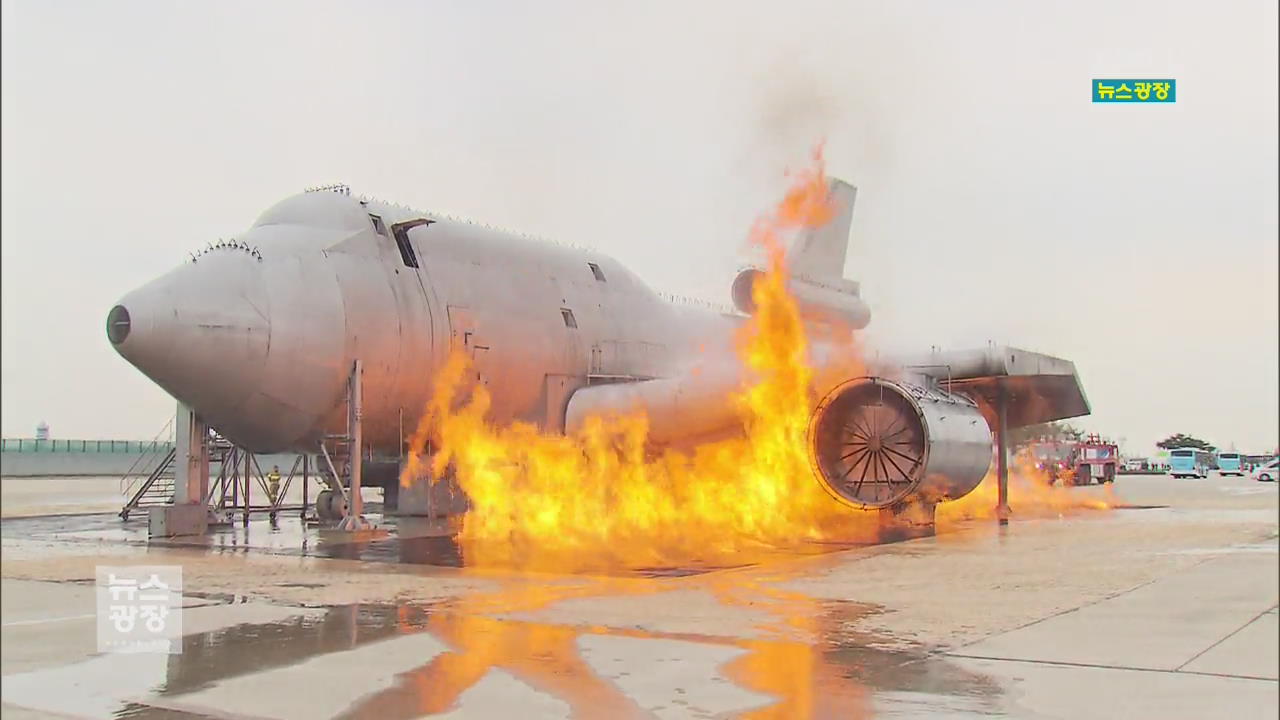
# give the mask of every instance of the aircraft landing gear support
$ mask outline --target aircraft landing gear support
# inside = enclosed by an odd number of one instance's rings
[[[361,360],[354,361],[348,384],[347,394],[348,416],[348,433],[343,439],[349,442],[349,476],[345,495],[339,482],[336,490],[326,491],[330,493],[323,504],[317,498],[317,511],[319,515],[324,507],[330,517],[341,517],[336,529],[350,532],[373,529],[373,525],[364,518],[361,491],[363,444],[362,421],[363,417],[361,384],[362,370]]]
[[[1008,393],[1003,383],[999,383],[997,394],[997,406],[996,410],[997,422],[996,434],[997,438],[997,477],[998,499],[995,513],[1000,526],[1008,525],[1011,510],[1008,504],[1008,465],[1007,420]]]

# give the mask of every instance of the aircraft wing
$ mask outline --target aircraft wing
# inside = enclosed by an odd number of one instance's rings
[[[1003,390],[1007,404],[1007,423],[1010,428],[1087,415],[1092,411],[1072,361],[1007,346],[990,346],[984,349],[956,351],[938,351],[897,361],[901,369],[935,378],[939,383],[969,395],[984,405],[984,412],[995,408]]]

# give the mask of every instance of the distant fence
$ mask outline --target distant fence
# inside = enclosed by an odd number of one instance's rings
[[[0,476],[7,478],[16,477],[137,476],[147,476],[175,444],[163,441],[59,440],[3,439],[3,451],[0,455]],[[268,471],[274,466],[278,466],[282,474],[287,473],[298,455],[288,453],[278,454],[262,454],[255,456],[262,471]],[[211,462],[211,473],[216,476],[221,467],[221,463]]]
[[[166,453],[173,447],[173,443],[165,441],[92,440],[59,439],[43,440],[24,438],[4,438],[0,450],[5,453],[117,453],[121,454]]]
[[[28,438],[4,438],[0,455],[0,477],[84,476],[103,476],[146,475],[173,447],[173,442],[164,441],[90,440],[65,439],[39,440]]]

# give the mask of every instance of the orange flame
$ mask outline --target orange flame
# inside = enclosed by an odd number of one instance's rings
[[[1099,488],[1074,487],[1052,482],[1048,470],[1037,468],[1033,458],[1025,453],[1012,455],[1009,469],[1008,502],[1014,514],[1020,517],[1038,517],[1055,516],[1078,510],[1103,510],[1115,507],[1120,501],[1115,495],[1111,483]],[[937,524],[941,526],[971,519],[994,517],[998,498],[997,481],[994,465],[977,488],[960,499],[940,504],[937,508]]]
[[[572,570],[696,563],[716,564],[752,562],[742,554],[815,541],[862,541],[876,538],[875,514],[854,510],[833,500],[813,476],[806,439],[813,403],[814,370],[808,365],[806,328],[788,288],[782,233],[823,225],[832,213],[820,147],[811,167],[797,173],[779,206],[753,226],[752,240],[766,251],[766,269],[752,284],[755,313],[741,326],[736,345],[750,382],[731,398],[743,424],[741,437],[705,443],[686,453],[668,450],[656,457],[649,454],[648,423],[645,414],[588,418],[581,430],[570,436],[547,434],[528,422],[497,426],[486,419],[491,399],[485,387],[469,385],[468,358],[455,350],[436,376],[432,396],[412,440],[401,484],[415,482],[422,467],[422,447],[430,437],[436,450],[429,467],[432,479],[450,472],[470,501],[459,538],[469,565],[541,567],[545,569]],[[1023,470],[1015,481],[1014,510],[1088,506],[1070,491],[1021,481],[1030,474]],[[994,482],[985,483],[960,501],[939,505],[939,519],[957,520],[993,514],[995,503]],[[839,371],[847,378],[864,373],[851,333],[844,333]]]
[[[655,458],[647,454],[647,420],[643,414],[592,418],[573,436],[549,435],[524,422],[498,427],[485,420],[491,398],[483,387],[466,387],[467,358],[455,351],[436,378],[434,393],[417,433],[403,482],[412,482],[420,447],[429,433],[437,450],[431,462],[431,476],[440,477],[449,467],[472,503],[459,537],[470,564],[503,565],[537,563],[562,569],[601,566],[641,567],[657,563],[742,561],[739,552],[855,533],[864,515],[832,501],[812,476],[805,438],[812,405],[805,327],[786,286],[787,275],[780,233],[820,225],[831,217],[820,150],[812,167],[797,174],[776,212],[756,223],[751,237],[767,251],[767,269],[753,285],[756,313],[741,328],[737,347],[752,380],[733,400],[743,423],[743,437],[704,444],[687,453],[667,451]]]

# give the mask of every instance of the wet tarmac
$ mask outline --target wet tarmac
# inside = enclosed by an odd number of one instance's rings
[[[253,552],[358,561],[461,568],[470,565],[457,539],[460,518],[387,517],[375,512],[366,515],[375,529],[356,534],[334,530],[312,520],[306,521],[294,514],[272,519],[261,513],[252,515],[246,524],[236,518],[234,522],[212,526],[207,536],[149,539],[145,517],[123,522],[116,516],[105,514],[62,515],[6,519],[0,529],[0,537],[34,540],[56,540],[61,543],[110,543],[136,547],[197,548],[213,552]],[[703,561],[696,559],[677,565],[602,568],[592,573],[641,577],[681,577],[715,571],[746,567],[777,560],[836,552],[878,544],[867,542],[810,542],[783,548],[758,548],[743,562]],[[932,534],[932,529],[921,528],[897,532],[891,540],[896,542]]]
[[[1275,489],[1222,480],[1194,486],[1153,479],[1134,484],[1125,509],[1018,520],[1002,532],[980,520],[941,534],[884,545],[816,544],[753,553],[736,564],[697,563],[589,574],[471,567],[448,522],[374,517],[381,529],[353,536],[302,523],[296,516],[220,526],[206,538],[147,542],[145,524],[102,515],[7,518],[0,525],[3,548],[3,717],[174,718],[660,717],[840,718],[1117,717],[1276,717],[1277,702],[1277,507]],[[185,575],[181,654],[98,654],[94,636],[93,567],[100,564],[180,564]]]
[[[561,626],[469,614],[466,605],[365,604],[284,610],[287,616],[267,622],[238,622],[252,604],[216,600],[185,612],[216,615],[213,629],[184,636],[180,655],[96,655],[69,665],[12,674],[4,677],[4,699],[15,706],[83,717],[137,718],[258,716],[312,717],[312,685],[345,682],[349,666],[361,676],[335,717],[405,719],[445,712],[458,705],[465,693],[505,693],[492,673],[504,674],[562,703],[550,716],[584,717],[692,717],[728,711],[752,717],[870,717],[873,699],[928,697],[928,707],[980,715],[993,711],[1001,688],[991,680],[922,650],[889,650],[875,647],[874,638],[840,629],[869,608],[828,602],[815,614],[824,641],[818,646],[801,640],[745,640],[693,633],[666,633],[624,628]],[[500,607],[544,602],[542,590],[507,588]],[[508,716],[518,708],[504,700],[475,716]],[[21,584],[8,583],[5,592],[22,592]],[[644,658],[645,672],[635,666],[637,654]]]
[[[849,638],[816,650],[800,643],[727,640],[716,636],[549,628],[538,624],[498,620],[458,623],[448,614],[437,615],[431,608],[378,605],[332,607],[270,623],[242,623],[184,637],[182,653],[157,660],[98,656],[73,667],[6,676],[6,701],[58,711],[74,710],[61,698],[78,676],[90,676],[121,691],[147,686],[151,695],[144,704],[122,695],[108,717],[167,718],[175,711],[202,718],[202,702],[226,695],[225,689],[262,675],[295,676],[300,685],[280,687],[306,695],[308,681],[324,682],[319,668],[345,654],[364,663],[411,648],[418,664],[400,668],[391,683],[361,696],[335,717],[405,719],[446,711],[491,670],[505,671],[532,687],[569,701],[571,715],[583,717],[639,716],[665,707],[645,707],[605,680],[617,660],[613,646],[627,647],[637,640],[664,641],[653,661],[685,666],[668,680],[676,684],[668,713],[681,717],[682,695],[696,696],[707,691],[676,677],[686,669],[705,673],[720,695],[741,695],[739,709],[770,702],[769,691],[788,693],[765,716],[794,717],[793,711],[834,717],[845,711],[867,712],[871,693],[924,693],[955,708],[977,712],[992,711],[1000,688],[988,679],[924,653],[879,650]],[[750,691],[736,690],[723,678],[712,677],[685,648],[695,646]],[[611,680],[625,683],[634,673],[613,668]]]

